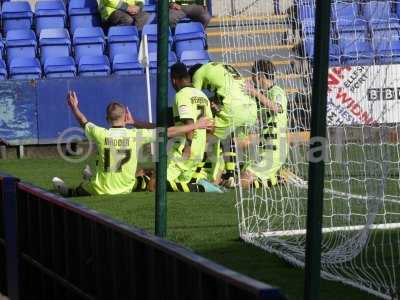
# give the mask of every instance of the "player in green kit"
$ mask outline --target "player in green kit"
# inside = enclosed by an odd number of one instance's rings
[[[235,156],[235,143],[232,136],[233,132],[238,139],[248,135],[247,130],[256,124],[257,116],[257,105],[253,98],[248,95],[244,92],[245,81],[233,67],[222,63],[211,62],[203,65],[199,64],[192,67],[189,71],[192,77],[193,87],[200,89],[206,89],[214,93],[213,101],[214,113],[215,129],[213,134],[220,140],[230,141],[224,145],[224,152],[225,168],[226,172],[225,177],[226,187],[234,187]],[[209,170],[209,178],[218,183],[221,169],[220,148],[220,143],[216,142],[213,151],[214,156],[211,170]]]
[[[97,154],[96,171],[89,181],[82,183],[78,188],[74,189],[68,188],[60,178],[53,178],[54,187],[64,196],[74,196],[101,195],[105,194],[110,195],[130,193],[136,189],[138,182],[136,178],[137,160],[138,151],[141,145],[155,141],[156,133],[155,129],[148,129],[126,128],[126,125],[136,125],[128,109],[118,102],[113,102],[108,105],[106,111],[107,120],[111,127],[107,129],[95,125],[87,120],[83,113],[79,110],[77,97],[75,92],[69,92],[68,97],[68,103],[72,112],[79,123],[84,129],[87,137],[97,145]],[[168,128],[168,136],[180,135],[198,128],[210,128],[210,121],[203,119],[198,122],[178,127]]]
[[[260,118],[259,122],[262,127],[261,134],[257,142],[258,151],[258,157],[247,165],[241,173],[241,183],[242,187],[247,188],[251,187],[272,186],[277,184],[280,177],[279,173],[282,169],[282,167],[286,161],[288,153],[288,139],[287,132],[288,128],[287,105],[287,98],[284,90],[274,83],[275,66],[268,60],[259,60],[254,63],[252,70],[253,75],[252,82],[247,85],[247,90],[249,94],[257,99],[260,107]]]
[[[201,174],[201,166],[206,148],[207,140],[207,133],[206,129],[196,129],[174,139],[174,143],[168,153],[168,163],[167,172],[168,186],[170,191],[175,191],[191,192],[196,185],[191,184],[196,183],[207,184],[209,188],[214,187],[216,192],[222,192],[219,188],[213,185],[205,180],[205,175]],[[171,79],[172,85],[176,91],[175,100],[173,106],[173,114],[175,126],[179,126],[192,124],[203,117],[212,119],[212,114],[209,101],[206,95],[200,90],[193,88],[191,83],[191,79],[185,64],[177,63],[171,67]]]

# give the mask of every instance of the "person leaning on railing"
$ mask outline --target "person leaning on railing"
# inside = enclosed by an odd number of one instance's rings
[[[180,20],[184,18],[188,18],[194,21],[203,23],[204,28],[206,28],[211,18],[211,16],[207,8],[207,4],[206,0],[170,0],[169,22],[171,27],[175,27]]]
[[[99,4],[99,8],[104,28],[108,30],[109,27],[114,26],[122,26],[135,25],[140,31],[146,23],[149,17],[147,13],[143,11],[144,0],[100,0]]]

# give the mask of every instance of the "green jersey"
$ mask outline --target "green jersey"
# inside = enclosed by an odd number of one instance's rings
[[[185,160],[182,159],[182,153],[186,143],[186,136],[181,136],[176,138],[173,146],[169,154],[168,173],[168,180],[174,180],[189,181],[191,178],[197,164],[202,161],[206,147],[206,136],[207,134],[205,129],[196,129],[193,133],[191,147],[191,151],[189,159]],[[211,119],[212,115],[209,101],[206,95],[200,90],[190,87],[185,87],[176,93],[175,100],[173,107],[173,114],[176,126],[183,125],[185,120],[191,120],[195,122],[202,117],[207,117]]]
[[[244,88],[245,82],[240,75],[232,66],[213,62],[205,64],[197,70],[193,76],[193,87],[200,89],[207,89],[214,93],[217,104],[220,105],[220,111],[216,113],[215,120],[215,130],[214,135],[223,139],[227,137],[233,128],[252,126],[256,123],[257,113],[257,106],[255,100],[244,92]]]
[[[262,124],[263,126],[261,141],[262,150],[260,150],[258,159],[250,164],[246,169],[257,176],[257,178],[263,182],[269,182],[274,186],[277,182],[277,175],[279,171],[286,162],[288,152],[287,131],[288,127],[287,108],[287,98],[283,89],[275,85],[263,93],[271,101],[279,106],[280,106],[280,111],[275,113],[270,112],[270,110],[264,107],[261,107]]]
[[[131,193],[136,183],[137,155],[141,145],[155,141],[155,130],[143,129],[130,129],[119,127],[115,127],[108,129],[97,126],[90,122],[85,125],[85,132],[88,138],[96,144],[97,148],[97,168],[96,173],[91,179],[89,187],[91,193],[96,194],[118,194]]]
[[[284,90],[278,86],[274,85],[264,93],[267,98],[275,104],[280,107],[280,112],[272,113],[267,109],[263,107],[261,108],[263,119],[263,134],[266,141],[267,147],[274,148],[278,148],[282,144],[286,145],[287,135],[288,120],[287,115],[287,98]]]
[[[205,64],[196,71],[192,79],[194,87],[200,89],[207,89],[214,93],[218,98],[222,99],[227,97],[236,93],[242,96],[244,82],[239,73],[232,66],[214,62],[209,63]]]

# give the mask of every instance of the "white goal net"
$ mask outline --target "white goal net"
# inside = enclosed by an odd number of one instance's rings
[[[400,138],[400,1],[366,1],[332,1],[330,64],[328,84],[327,144],[325,162],[325,187],[323,207],[322,276],[328,279],[340,281],[386,299],[400,299]],[[220,0],[221,10],[226,15],[221,22],[223,52],[222,61],[238,68],[244,77],[252,78],[252,65],[255,60],[266,59],[275,65],[275,84],[285,90],[288,101],[287,112],[288,119],[287,130],[289,152],[280,177],[284,182],[268,186],[245,188],[239,184],[236,190],[240,235],[246,241],[274,253],[299,266],[304,266],[307,201],[308,157],[313,49],[314,45],[314,24],[315,4],[312,0],[275,1],[280,7],[273,7],[273,1],[265,0],[252,1]],[[250,149],[238,150],[238,178],[254,157]],[[262,132],[263,109],[260,105],[258,134]],[[255,150],[262,151],[262,145]]]

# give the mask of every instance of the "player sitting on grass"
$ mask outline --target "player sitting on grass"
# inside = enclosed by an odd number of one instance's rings
[[[198,89],[207,89],[214,94],[213,101],[215,129],[213,134],[220,140],[227,140],[224,151],[225,168],[226,172],[225,176],[225,186],[230,187],[234,187],[235,154],[234,143],[232,136],[241,137],[247,136],[247,130],[251,127],[255,125],[257,117],[257,107],[256,102],[243,91],[245,80],[241,78],[240,74],[231,66],[220,63],[213,62],[202,65],[198,64],[193,66],[189,71],[192,77],[193,86]],[[214,155],[209,178],[217,182],[219,181],[220,159],[220,142],[214,143],[213,155]]]
[[[135,123],[129,111],[121,104],[117,102],[113,102],[108,105],[106,111],[107,120],[111,127],[108,129],[97,126],[89,121],[79,109],[78,104],[78,100],[75,92],[68,92],[68,104],[71,110],[78,122],[84,129],[87,136],[90,140],[96,143],[97,149],[97,156],[96,171],[89,181],[84,182],[78,187],[74,189],[68,188],[64,182],[59,178],[53,178],[53,182],[54,186],[59,193],[65,196],[112,195],[119,194],[125,194],[134,191],[137,186],[137,181],[135,176],[137,167],[137,153],[141,145],[155,141],[156,133],[155,129],[146,129],[126,128],[127,125],[134,125]],[[198,128],[208,128],[212,127],[212,121],[204,118],[195,123],[177,127],[168,128],[168,137],[180,135]]]
[[[284,90],[274,83],[275,67],[269,60],[259,60],[254,63],[252,69],[253,77],[246,87],[248,93],[252,96],[256,98],[260,107],[260,114],[261,118],[259,123],[262,127],[260,136],[257,145],[257,151],[258,158],[252,161],[246,166],[241,174],[241,186],[244,188],[276,185],[278,183],[279,173],[286,160],[288,152],[287,129],[288,124],[287,109],[287,98]]]
[[[207,140],[207,134],[206,129],[197,129],[186,133],[186,135],[175,138],[172,146],[168,153],[168,162],[167,175],[169,191],[183,191],[188,192],[193,191],[193,185],[190,183],[203,182],[205,177],[201,178],[201,167],[197,168],[203,161]],[[206,95],[202,91],[192,87],[190,76],[185,65],[181,63],[176,63],[171,68],[171,82],[176,92],[175,100],[173,106],[173,114],[175,126],[179,126],[193,124],[202,117],[206,117],[212,120],[212,115],[209,101]],[[216,186],[216,192],[221,191]]]

